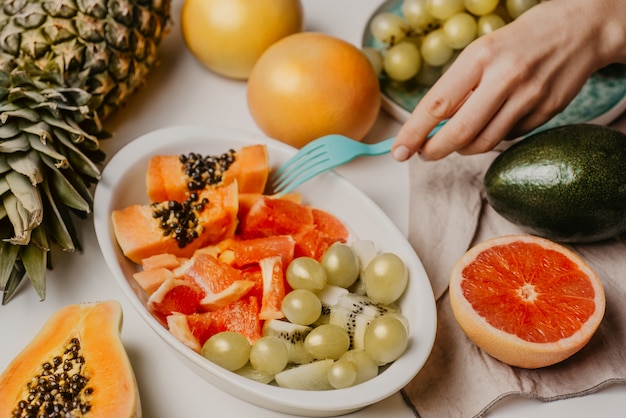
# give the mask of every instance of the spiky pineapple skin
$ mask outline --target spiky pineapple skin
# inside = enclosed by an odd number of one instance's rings
[[[143,83],[149,71],[158,61],[157,48],[165,34],[170,17],[170,0],[4,0],[0,12],[0,61],[5,71],[24,66],[25,61],[30,61],[45,72],[55,71],[62,75],[66,86],[82,88],[93,96],[92,105],[100,118],[104,118],[112,111],[121,106],[132,92]]]
[[[0,4],[0,287],[4,304],[12,297],[23,278],[28,277],[41,299],[45,299],[45,271],[52,264],[49,255],[52,244],[58,244],[65,252],[81,248],[73,222],[74,216],[84,217],[90,212],[93,204],[91,187],[100,177],[99,165],[105,158],[98,141],[106,136],[101,120],[120,107],[137,88],[143,84],[148,73],[158,62],[157,48],[165,35],[170,16],[170,0],[3,0]]]

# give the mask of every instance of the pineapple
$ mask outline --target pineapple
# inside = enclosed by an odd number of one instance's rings
[[[3,304],[8,301],[24,278],[28,277],[41,300],[45,299],[45,272],[51,266],[50,249],[55,244],[65,251],[81,250],[73,222],[74,217],[84,218],[92,208],[92,186],[100,177],[99,165],[105,158],[98,141],[108,136],[101,123],[112,111],[121,106],[131,93],[144,82],[147,73],[157,62],[157,49],[170,22],[170,0],[1,0],[0,5],[0,289],[3,293]]]

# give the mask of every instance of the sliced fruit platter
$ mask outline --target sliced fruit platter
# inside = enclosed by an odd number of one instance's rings
[[[271,140],[225,129],[197,126],[160,129],[134,140],[111,159],[96,190],[94,216],[98,241],[108,264],[122,288],[143,319],[163,338],[186,364],[211,383],[247,401],[282,412],[321,416],[341,414],[372,404],[397,392],[419,372],[433,345],[437,318],[432,291],[422,266],[410,245],[389,219],[368,198],[335,173],[325,173],[298,189],[295,194],[278,198],[263,193],[268,174],[295,152],[291,147]],[[180,172],[202,156],[221,156],[225,161],[219,187],[204,187],[206,175],[197,186],[180,181]],[[269,370],[252,366],[272,344],[254,344],[271,336],[288,344],[288,363]],[[341,369],[340,356],[359,347],[364,352],[369,348],[370,376],[344,380],[354,374]],[[400,343],[393,342],[397,352],[372,353],[372,347],[385,344],[364,327],[376,317],[394,320],[377,326],[396,329]],[[366,262],[400,269],[398,289],[390,296],[375,287],[381,280],[373,270],[367,274]],[[332,276],[336,260],[347,260],[350,279],[344,283]],[[348,332],[340,325],[349,321],[349,307],[370,313],[357,316],[357,326]],[[177,216],[194,227],[181,228],[166,225]],[[237,359],[232,349],[220,351],[219,346],[242,347],[243,357]],[[185,209],[201,214],[190,224]],[[178,200],[180,206],[164,208],[163,203]],[[319,268],[324,270],[324,280],[314,279]],[[213,270],[213,280],[198,279]],[[270,363],[279,353],[255,363]],[[310,294],[315,296],[304,311],[297,307],[311,300]],[[186,196],[177,195],[176,188],[188,190]],[[305,329],[311,338],[298,334],[298,328]],[[309,366],[308,373],[299,368],[299,362]],[[317,373],[324,376],[321,383],[312,377]],[[199,189],[189,195],[189,186]],[[337,371],[328,370],[338,362]]]

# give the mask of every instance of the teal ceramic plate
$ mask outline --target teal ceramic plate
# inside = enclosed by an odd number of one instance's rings
[[[626,110],[626,65],[613,65],[592,75],[579,93],[566,109],[537,129],[541,130],[566,124],[588,122],[602,124],[607,124],[611,122]],[[383,108],[395,118],[401,122],[406,120],[419,101],[427,91],[426,87],[394,82],[381,75],[381,85]],[[403,0],[387,0],[372,14],[372,18],[382,12],[390,12],[401,15],[401,8]],[[368,21],[362,37],[362,46],[379,48],[383,46],[370,35]]]

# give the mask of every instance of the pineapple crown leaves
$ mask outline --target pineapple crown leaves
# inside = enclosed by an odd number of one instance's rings
[[[121,106],[129,95],[145,82],[145,78],[150,69],[158,64],[157,47],[168,31],[167,27],[170,22],[170,0],[5,0],[0,9],[0,66],[25,67],[30,62],[52,74],[62,77],[65,85],[83,89],[93,95],[92,107],[102,119]]]
[[[80,89],[56,84],[57,78],[33,68],[29,75],[25,70],[16,68],[9,73],[0,70],[0,206],[0,240],[0,289],[4,289],[3,303],[10,298],[24,276],[28,277],[41,298],[45,299],[45,276],[51,243],[56,242],[64,251],[73,251],[81,247],[72,222],[73,215],[84,216],[90,212],[93,202],[89,186],[100,178],[98,164],[105,157],[98,145],[103,131],[98,116],[90,107],[91,95]]]
[[[168,31],[167,27],[170,22],[170,0],[1,0],[0,5],[0,289],[3,293],[3,304],[9,300],[24,277],[28,277],[41,298],[45,298],[45,269],[51,267],[50,246],[57,242],[63,250],[72,251],[81,247],[72,220],[74,216],[85,217],[92,207],[90,186],[100,178],[99,166],[105,158],[99,147],[99,140],[108,136],[99,121],[124,104],[130,94],[143,84],[150,69],[158,64],[157,47]]]

